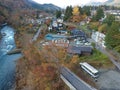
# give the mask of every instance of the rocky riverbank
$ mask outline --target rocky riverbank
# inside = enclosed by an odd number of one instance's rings
[[[21,53],[21,49],[18,49],[16,48],[12,50],[8,52],[7,51],[7,55],[9,55]]]

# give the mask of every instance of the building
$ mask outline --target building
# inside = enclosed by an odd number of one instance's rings
[[[56,20],[53,20],[52,25],[53,29],[57,29],[58,28],[58,24]]]
[[[75,36],[79,36],[84,37],[86,36],[84,32],[81,30],[73,29],[75,30],[71,30],[71,35]]]
[[[70,46],[69,48],[68,46],[67,52],[70,54],[85,55],[91,55],[92,53],[92,47],[86,46],[80,46],[78,47],[74,46]]]
[[[64,47],[68,47],[69,45],[69,40],[65,39],[53,39],[52,41],[52,45],[53,44],[57,46]]]
[[[87,38],[85,33],[81,30],[80,30],[75,29],[71,31],[71,35],[75,38],[80,38],[80,41],[81,39],[86,41],[86,37]]]
[[[105,34],[98,32],[94,32],[93,30],[91,38],[99,45],[105,48],[106,47],[105,44]]]
[[[62,30],[58,31],[59,34],[64,35],[68,34],[67,30]]]

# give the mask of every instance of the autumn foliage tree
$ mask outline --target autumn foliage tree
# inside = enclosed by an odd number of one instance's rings
[[[80,20],[80,15],[79,8],[80,7],[77,6],[73,7],[73,12],[72,13],[73,15],[71,21],[74,22],[79,22]]]
[[[73,12],[72,12],[73,15],[71,19],[72,22],[79,22],[83,20],[86,18],[86,14],[83,14],[83,12],[81,11],[82,10],[80,7],[77,6],[73,7]],[[80,10],[81,9],[81,10]]]
[[[22,64],[20,60],[19,62],[20,64],[19,68],[21,68],[20,70],[24,70],[22,71],[18,71],[22,74],[18,74],[17,77],[17,88],[15,89],[20,90],[21,90],[21,87],[21,85],[20,87],[22,81],[24,81],[24,84],[22,84],[23,87],[22,88],[26,88],[27,89],[29,88],[33,90],[53,90],[51,89],[59,90],[57,89],[62,90],[64,90],[64,85],[61,80],[60,77],[60,68],[59,68],[62,63],[64,64],[64,62],[66,58],[66,53],[65,49],[64,49],[60,47],[56,47],[55,45],[45,46],[40,50],[37,49],[34,45],[30,44],[26,50],[25,48],[24,55],[24,60],[22,60]],[[20,76],[18,75],[21,75],[24,77],[19,79]],[[22,66],[22,68],[20,67]],[[23,73],[21,72],[23,72],[25,73]],[[24,72],[28,72],[26,73]]]

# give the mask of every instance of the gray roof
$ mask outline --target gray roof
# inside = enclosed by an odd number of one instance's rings
[[[67,49],[68,53],[77,54],[88,53],[92,53],[92,48],[91,47],[83,46],[75,47],[77,46],[71,46],[73,47],[68,47],[68,51]]]

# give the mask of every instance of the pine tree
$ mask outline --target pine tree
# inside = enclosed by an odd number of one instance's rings
[[[108,27],[109,25],[110,27],[115,20],[115,16],[111,15],[108,15],[106,19],[105,18],[104,23],[107,23]]]
[[[84,13],[82,8],[80,7],[79,6],[79,11],[82,16]]]
[[[60,18],[62,13],[60,12],[62,11],[56,11],[56,18]]]
[[[88,6],[84,6],[83,9],[84,14],[87,14],[85,15],[90,16],[91,15],[90,8],[92,7]]]
[[[96,21],[98,21],[102,18],[104,17],[104,13],[102,8],[100,6],[97,10],[96,17]]]
[[[64,21],[65,20],[66,22],[72,15],[72,6],[67,6],[65,13]]]

